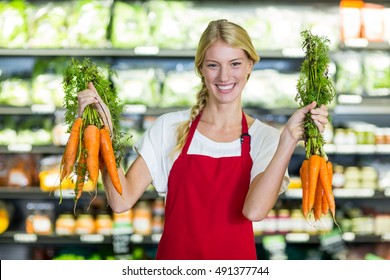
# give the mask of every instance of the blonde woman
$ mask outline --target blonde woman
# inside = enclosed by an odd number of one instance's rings
[[[166,193],[165,223],[163,233],[157,251],[156,259],[257,259],[252,222],[264,219],[273,207],[279,195],[288,187],[288,164],[298,141],[302,139],[303,129],[302,122],[306,114],[310,112],[320,131],[324,131],[327,120],[328,111],[326,107],[317,108],[315,103],[296,111],[287,122],[282,132],[244,113],[241,101],[242,93],[255,63],[259,62],[259,57],[246,31],[237,24],[224,20],[211,21],[201,36],[195,58],[196,71],[201,80],[202,88],[197,94],[197,103],[189,110],[169,113],[161,115],[135,146],[138,156],[126,173],[119,169],[123,190],[123,197],[119,196],[114,189],[108,175],[103,170],[103,180],[109,204],[114,212],[128,211],[137,201],[152,182],[158,192]],[[108,114],[106,105],[101,101],[91,83],[88,89],[79,93],[79,109],[80,115],[87,104],[100,103],[103,108],[100,113],[103,117]],[[104,121],[110,124],[110,116]]]

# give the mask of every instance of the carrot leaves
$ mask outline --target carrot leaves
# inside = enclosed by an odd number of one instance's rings
[[[300,73],[297,84],[297,94],[295,99],[302,108],[316,100],[317,106],[328,105],[332,102],[335,96],[335,90],[328,71],[330,60],[328,54],[330,41],[325,37],[314,35],[308,30],[305,30],[300,33],[303,38],[302,48],[305,52],[305,58],[301,65]],[[306,150],[306,157],[308,160],[311,155],[320,155],[325,158],[327,158],[326,154],[323,148],[325,142],[322,136],[314,122],[308,113],[307,115],[304,123],[305,131],[304,138]]]

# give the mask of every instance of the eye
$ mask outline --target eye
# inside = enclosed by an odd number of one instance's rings
[[[215,63],[208,63],[207,66],[209,68],[216,68],[217,66],[217,64]]]
[[[232,66],[235,67],[237,67],[241,65],[243,63],[239,62],[232,62]]]

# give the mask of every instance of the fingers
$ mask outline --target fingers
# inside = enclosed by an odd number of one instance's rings
[[[325,129],[325,127],[328,123],[328,111],[326,106],[324,105],[323,105],[318,108],[314,108],[310,110],[311,114],[311,117],[321,133],[323,133]]]

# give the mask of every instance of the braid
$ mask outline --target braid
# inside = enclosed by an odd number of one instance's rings
[[[198,115],[203,109],[207,103],[208,99],[208,92],[202,77],[202,87],[199,91],[196,96],[196,100],[197,100],[196,104],[192,106],[189,120],[187,120],[183,122],[178,126],[177,131],[177,143],[173,151],[174,152],[182,151],[181,150],[184,145],[188,135],[190,127],[190,123],[195,120],[195,119]]]

